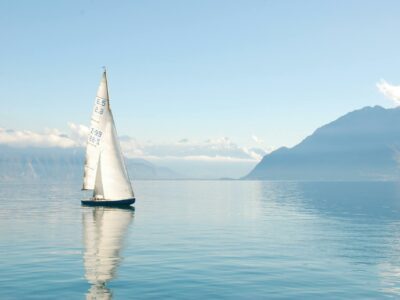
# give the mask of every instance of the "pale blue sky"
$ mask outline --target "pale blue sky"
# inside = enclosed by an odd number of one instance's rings
[[[141,140],[174,141],[185,138],[198,140],[226,136],[241,144],[251,143],[252,133],[261,138],[268,144],[275,147],[295,144],[318,127],[349,111],[368,105],[393,106],[377,91],[375,83],[382,78],[394,83],[400,83],[400,1],[395,1],[183,1],[0,1],[1,68],[0,72],[1,94],[0,128],[41,130],[46,127],[67,130],[67,122],[88,124],[95,94],[103,65],[108,67],[112,106],[120,135],[127,134]]]

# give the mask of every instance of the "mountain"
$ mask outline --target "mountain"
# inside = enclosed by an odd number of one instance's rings
[[[27,181],[52,180],[77,181],[82,179],[83,172],[84,152],[84,148],[44,148],[30,147],[22,148],[12,147],[5,145],[0,145],[0,181]],[[167,168],[159,167],[143,159],[126,159],[126,163],[129,174],[132,179],[170,179],[181,178],[180,175]]]
[[[315,132],[293,148],[281,148],[265,156],[262,160],[244,179],[293,180],[396,180],[400,179],[400,155],[400,108],[386,109],[379,106],[367,107],[349,113],[326,125],[319,128]]]
[[[180,179],[184,176],[166,167],[157,166],[150,162],[143,159],[135,158],[137,159],[126,159],[126,166],[128,170],[130,177],[134,179]]]

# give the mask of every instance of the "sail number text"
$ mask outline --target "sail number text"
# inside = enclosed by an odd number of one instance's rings
[[[104,112],[104,108],[106,104],[106,102],[107,100],[100,98],[96,97],[96,105],[94,110],[96,114],[102,115]]]
[[[102,135],[102,131],[92,127],[90,133],[88,137],[88,142],[96,146],[100,144],[101,137]]]

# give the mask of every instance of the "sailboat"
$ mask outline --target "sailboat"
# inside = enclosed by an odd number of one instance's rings
[[[91,125],[88,137],[86,151],[86,155],[84,167],[83,185],[82,190],[93,190],[93,198],[81,201],[83,205],[102,206],[129,206],[135,202],[134,194],[121,150],[115,126],[113,115],[111,110],[108,90],[106,69],[104,70],[97,93],[91,119]]]

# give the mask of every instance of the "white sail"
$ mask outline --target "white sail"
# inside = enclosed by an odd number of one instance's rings
[[[106,117],[109,111],[109,99],[107,83],[106,72],[104,72],[99,86],[95,100],[93,111],[92,113],[90,129],[87,142],[86,155],[84,169],[83,189],[94,189],[95,181],[100,150],[100,146],[103,135],[106,122]]]
[[[94,191],[93,194],[94,198],[100,199],[104,199],[104,194],[102,180],[101,161],[101,153],[100,153],[97,167],[97,171],[95,181]]]
[[[129,209],[97,208],[87,208],[82,211],[83,230],[84,244],[85,248],[83,257],[85,270],[85,276],[88,282],[92,284],[87,295],[87,299],[112,299],[111,291],[106,287],[106,283],[114,278],[117,269],[121,259],[120,252],[123,244],[124,236],[134,216],[133,210]]]
[[[111,110],[109,110],[105,117],[105,127],[104,132],[100,146],[100,152],[94,191],[93,198],[100,200],[121,200],[134,198],[134,194],[132,188],[121,151],[119,142]]]
[[[106,72],[104,72],[98,90],[92,115],[90,131],[87,144],[84,177],[83,189],[94,189],[93,196],[94,200],[122,200],[133,199],[134,195],[122,154],[116,130],[112,113],[110,108]]]

